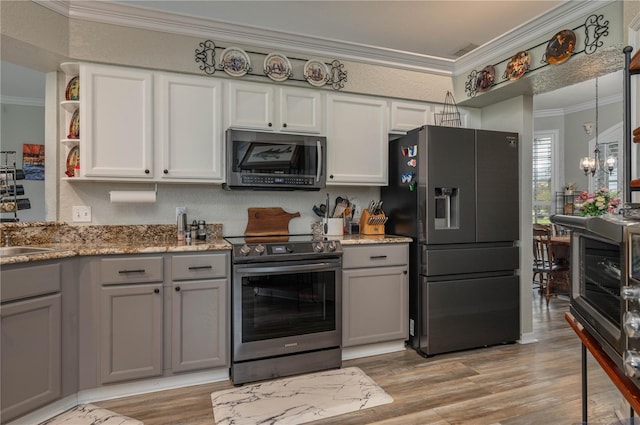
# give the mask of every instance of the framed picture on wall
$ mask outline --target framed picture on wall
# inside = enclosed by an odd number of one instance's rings
[[[38,144],[23,144],[23,168],[26,180],[44,180],[45,150],[45,146]]]

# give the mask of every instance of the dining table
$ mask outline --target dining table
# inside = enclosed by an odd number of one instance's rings
[[[570,236],[564,235],[558,236],[551,236],[549,240],[554,257],[556,262],[568,263],[570,262],[570,258],[571,240]]]

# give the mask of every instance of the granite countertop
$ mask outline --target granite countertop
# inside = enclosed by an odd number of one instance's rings
[[[214,235],[213,240],[205,242],[198,241],[188,244],[178,241],[174,233],[175,227],[166,225],[102,226],[67,226],[66,223],[48,222],[27,226],[23,225],[2,225],[2,237],[9,236],[13,246],[34,246],[51,249],[51,251],[33,254],[0,257],[0,265],[13,264],[82,256],[129,254],[168,253],[198,252],[222,250],[232,250],[232,245],[222,238],[222,225],[216,224],[210,225],[210,234]],[[411,242],[412,238],[389,235],[364,235],[357,234],[334,237],[330,239],[339,240],[343,246],[368,244],[405,243]]]
[[[6,256],[0,257],[0,265],[23,263],[79,256],[158,253],[202,252],[203,251],[230,250],[232,246],[222,238],[222,224],[208,224],[207,229],[210,236],[207,242],[198,241],[187,244],[177,240],[175,225],[112,225],[70,226],[63,222],[41,222],[39,223],[7,223],[0,225],[2,241],[8,236],[12,246],[33,246],[51,249],[51,251],[35,254]]]
[[[173,253],[210,251],[223,250],[231,250],[231,245],[223,240],[210,243],[192,243],[188,245],[183,243],[174,242],[162,243],[109,243],[79,244],[59,243],[36,245],[30,245],[51,249],[52,251],[34,254],[20,255],[16,255],[4,257],[0,257],[0,265],[14,264],[64,258],[80,256],[112,255],[123,254]]]
[[[413,239],[409,237],[402,236],[386,235],[370,235],[355,234],[351,235],[346,235],[335,237],[335,240],[339,240],[343,246],[357,245],[374,244],[403,243],[409,243],[413,241]]]

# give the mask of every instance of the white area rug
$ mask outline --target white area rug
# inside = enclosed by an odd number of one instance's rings
[[[127,417],[91,404],[81,404],[64,412],[61,414],[40,424],[41,425],[129,425],[143,425],[143,422]]]
[[[393,402],[392,398],[357,366],[343,369],[326,371],[258,383],[212,393],[213,412],[216,425],[254,425],[258,424],[283,425],[297,425]]]

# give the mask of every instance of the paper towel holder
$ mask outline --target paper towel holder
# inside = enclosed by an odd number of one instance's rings
[[[155,203],[157,198],[158,189],[158,185],[156,181],[155,186],[153,191],[109,191],[109,197],[111,203]]]

